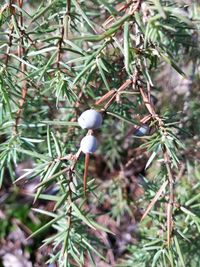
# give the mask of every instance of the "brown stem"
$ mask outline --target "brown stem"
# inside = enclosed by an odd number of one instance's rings
[[[105,101],[113,95],[113,94],[117,91],[113,89],[111,90],[104,95],[98,100],[95,102],[95,105],[99,105]]]
[[[85,155],[85,164],[84,175],[83,179],[84,185],[84,193],[86,196],[87,184],[87,178],[89,165],[90,155],[91,154],[87,153]]]
[[[139,9],[141,2],[141,0],[138,0],[133,6],[132,0],[128,0],[126,4],[122,3],[117,4],[114,8],[119,12],[121,12],[125,10],[126,11],[131,5],[132,7],[130,11],[132,13],[133,13]],[[113,16],[109,16],[103,24],[104,29],[105,28],[109,28],[107,27],[111,25],[110,24],[114,19],[114,17]]]
[[[65,30],[64,22],[63,20],[63,25],[61,29],[61,36],[59,40],[57,46],[58,44],[58,51],[56,65],[57,63],[57,68],[61,67],[60,66],[60,63],[59,63],[61,59],[62,48],[62,44],[64,40]],[[66,3],[66,12],[64,16],[65,16],[70,14],[71,5],[71,1],[69,0],[67,0]]]
[[[108,108],[114,100],[115,100],[118,93],[125,90],[131,83],[132,85],[133,80],[132,82],[132,79],[129,79],[125,81],[119,88],[112,96],[109,101],[105,104],[104,109],[105,110],[109,109]]]
[[[67,0],[67,9],[66,7],[67,11],[68,16],[70,14],[71,4],[71,0]]]
[[[18,126],[21,114],[23,110],[23,109],[27,94],[27,82],[24,78],[24,80],[22,84],[22,95],[20,100],[19,101],[19,107],[17,112],[16,115],[14,129],[14,133],[17,134],[18,132]],[[23,36],[22,34],[18,48],[18,55],[19,57],[23,57],[25,53],[24,44]],[[23,26],[23,15],[21,11],[20,13],[19,20],[19,25],[21,29]],[[25,75],[26,70],[27,70],[26,66],[22,61],[21,65],[21,69],[22,75]],[[22,9],[23,5],[23,0],[18,0],[18,4],[21,9]]]
[[[8,64],[10,51],[11,49],[13,37],[13,35],[12,35],[14,30],[14,26],[12,24],[11,26],[9,36],[8,46],[7,50],[6,55],[5,65],[7,66]],[[9,3],[9,9],[12,16],[15,12],[15,10],[12,6],[12,0],[10,0]]]
[[[20,10],[20,14],[19,21],[21,27],[23,24],[23,18],[22,13]],[[23,0],[18,0],[18,4],[21,9],[22,9],[23,5]]]
[[[174,179],[171,167],[169,161],[170,163],[170,157],[167,151],[165,146],[164,145],[162,153],[163,152],[164,161],[167,172],[169,184],[169,200],[167,206],[167,243],[169,248],[171,241],[171,237],[173,225],[173,217],[174,189]],[[142,89],[141,85],[139,89],[144,103],[146,107],[150,114],[151,114],[152,118],[156,120],[159,128],[160,128],[165,135],[166,131],[164,123],[160,117],[156,114],[155,109],[151,101],[149,101],[149,98],[147,94],[145,92],[143,87]],[[148,91],[150,90],[148,87]]]
[[[67,235],[68,235],[67,240],[68,240],[70,233],[71,228],[72,216],[72,208],[71,204],[72,200],[72,192],[70,186],[69,187],[69,197],[68,199],[70,203],[69,205],[70,205],[69,209],[67,213],[67,226],[68,224]],[[72,170],[69,170],[69,185],[72,181],[73,183]],[[68,262],[68,252],[67,255],[66,261]],[[63,251],[63,255],[65,252],[66,251]]]
[[[174,179],[172,171],[169,163],[170,159],[166,149],[164,148],[163,150],[164,160],[168,175],[169,185],[169,199],[167,207],[167,230],[168,228],[167,235],[167,242],[168,246],[170,246],[172,230],[173,222],[172,214],[173,214],[174,196]]]
[[[70,168],[71,171],[73,171],[80,156],[82,151],[81,151],[80,147],[79,149],[75,155],[73,159],[73,162]]]
[[[137,81],[138,76],[138,72],[139,73],[137,69],[136,69],[134,74],[133,75],[131,79],[127,79],[117,90],[112,89],[111,91],[107,93],[103,96],[102,95],[101,99],[96,102],[97,105],[102,103],[103,102],[108,98],[111,97],[108,101],[104,106],[104,109],[101,111],[106,111],[108,108],[116,98],[119,93],[123,91],[131,84],[133,85],[131,86],[135,86]]]
[[[59,41],[58,42],[58,50],[57,59],[56,64],[57,62],[57,68],[59,68],[60,64],[61,56],[61,52],[63,39],[64,33],[64,29],[62,26],[61,32],[61,36]]]

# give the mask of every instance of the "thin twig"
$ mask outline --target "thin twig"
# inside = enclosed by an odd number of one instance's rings
[[[65,29],[64,20],[63,18],[62,25],[63,23],[61,30],[61,35],[57,45],[58,46],[57,61],[56,59],[57,68],[61,67],[60,66],[60,64],[62,49],[62,45],[64,41],[65,35]],[[69,0],[67,0],[66,5],[66,12],[64,16],[69,16],[71,7],[71,1]]]
[[[143,215],[141,219],[141,221],[144,220],[144,219],[150,211],[157,201],[166,187],[168,183],[168,180],[164,181],[164,182],[160,188],[157,192],[154,197],[151,201]]]
[[[90,155],[91,154],[87,153],[85,155],[85,161],[84,176],[84,180],[83,178],[84,184],[84,193],[86,196],[87,184],[87,179],[89,164],[90,159]]]
[[[106,104],[105,104],[103,109],[102,110],[102,111],[106,111],[108,108],[116,98],[118,94],[126,89],[130,84],[134,83],[133,79],[129,79],[127,80],[116,90],[113,89],[100,98],[100,99],[94,104],[99,105],[109,98],[110,97],[111,97]]]
[[[132,0],[128,0],[126,4],[122,3],[117,4],[115,8],[117,12],[127,11],[130,6],[130,8],[128,12],[129,14],[133,14],[139,9],[141,4],[141,0],[137,0],[136,4],[135,2],[134,4]],[[105,28],[109,28],[107,27],[111,25],[110,24],[114,19],[114,17],[113,16],[109,16],[103,24],[104,29]]]
[[[16,115],[14,129],[14,133],[17,134],[18,132],[18,126],[21,114],[22,113],[26,98],[27,94],[27,81],[24,79],[22,83],[22,95],[20,100],[19,101],[19,107],[17,112]],[[21,59],[24,56],[25,52],[24,44],[23,35],[21,35],[20,44],[19,42],[18,51],[18,55]],[[22,28],[23,26],[23,16],[22,12],[20,12],[19,19],[19,27]],[[27,70],[26,66],[22,61],[21,65],[21,69],[22,75],[25,75],[26,70]],[[18,0],[18,4],[21,9],[23,8],[23,0]]]
[[[70,206],[68,211],[67,214],[67,225],[68,227],[67,232],[67,236],[66,240],[70,239],[69,238],[71,227],[72,223],[71,225],[72,219],[72,208],[71,204],[72,200],[72,191],[70,187],[70,186],[69,187],[69,195],[68,199],[69,203]],[[73,180],[72,171],[70,170],[69,169],[69,185],[70,185],[71,182],[72,184]],[[66,253],[67,256],[66,257],[66,261],[68,261],[68,253],[67,253],[64,250],[63,252],[63,256]]]
[[[163,152],[164,161],[166,168],[168,177],[169,187],[169,199],[167,207],[167,242],[168,246],[170,246],[172,230],[173,226],[173,213],[174,193],[174,179],[171,167],[169,163],[170,161],[170,157],[164,145],[163,148],[162,152]],[[143,87],[140,86],[139,89],[144,103],[146,107],[150,114],[151,114],[152,118],[156,120],[158,124],[158,127],[163,131],[161,132],[166,133],[166,129],[165,128],[164,123],[160,117],[156,114],[155,109],[152,102],[149,101],[149,98],[145,92]],[[145,212],[145,216],[146,216],[150,209],[149,208],[148,212]]]
[[[167,243],[169,247],[170,245],[171,236],[172,232],[173,220],[172,216],[173,212],[174,198],[174,179],[172,171],[169,163],[170,159],[166,149],[164,147],[163,152],[165,165],[167,169],[169,184],[169,201],[167,207]]]
[[[5,65],[7,66],[8,65],[10,50],[11,50],[13,37],[14,26],[13,23],[10,27],[9,39],[8,44],[6,55]],[[8,5],[11,15],[12,16],[15,12],[15,10],[12,6],[12,0],[10,0],[9,3],[9,5]]]
[[[61,55],[62,46],[64,35],[64,27],[62,27],[61,32],[61,36],[58,42],[58,49],[57,58],[56,65],[57,63],[57,67],[58,69],[60,65]]]
[[[116,12],[121,12],[125,10],[132,4],[132,0],[129,0],[128,2],[124,4],[124,3],[117,4],[115,7],[115,9],[118,11]],[[107,27],[111,25],[110,24],[114,19],[113,15],[112,14],[111,16],[109,16],[103,24],[102,26],[105,28],[109,28]]]

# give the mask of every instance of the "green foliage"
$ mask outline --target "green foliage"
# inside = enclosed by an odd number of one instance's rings
[[[52,252],[48,260],[49,263],[57,262],[59,267],[81,266],[91,263],[96,267],[95,256],[107,262],[106,256],[107,246],[101,242],[97,234],[100,230],[114,236],[111,230],[97,222],[98,212],[93,212],[91,206],[105,203],[107,196],[111,201],[110,215],[119,225],[128,214],[132,219],[135,215],[133,211],[148,207],[148,212],[139,227],[136,244],[130,243],[127,254],[121,256],[118,266],[145,266],[198,266],[200,258],[198,253],[200,228],[199,175],[199,136],[200,132],[198,88],[199,49],[198,45],[199,17],[199,3],[184,4],[180,1],[165,0],[131,1],[100,0],[80,1],[49,0],[40,2],[36,1],[12,1],[4,3],[0,11],[0,155],[0,187],[10,180],[17,186],[19,182],[39,180],[34,195],[34,202],[42,200],[53,203],[53,210],[34,209],[45,221],[29,238],[45,233],[44,245],[51,246]],[[84,161],[78,151],[80,142],[85,133],[78,125],[77,121],[79,114],[89,108],[95,108],[103,113],[104,121],[102,128],[95,132],[99,140],[99,149],[89,164],[94,165],[102,156],[105,167],[99,167],[101,175],[91,171],[93,178],[88,180],[87,195],[84,193],[82,180],[84,168]],[[179,79],[187,78],[193,81],[178,103],[171,101],[170,95],[178,95],[173,91],[168,94],[164,83],[156,84],[157,74],[167,66],[174,70]],[[134,169],[128,174],[127,166],[135,159],[135,151],[144,155],[144,164],[139,171]],[[131,177],[140,178],[139,188],[144,192],[138,198],[131,195]],[[16,178],[16,168],[18,164],[31,159],[33,165]],[[134,132],[141,124],[149,124],[150,133],[142,137],[134,136]],[[4,238],[9,227],[8,221],[3,220],[0,231]],[[12,215],[26,224],[24,216],[17,212]],[[104,174],[111,177],[108,183],[102,181]],[[51,186],[57,190],[55,194],[47,193]],[[192,70],[187,74],[186,61]],[[26,205],[21,213],[28,213]],[[154,105],[153,97],[160,101]],[[166,187],[160,188],[167,180]],[[169,96],[168,104],[164,105]],[[34,226],[29,227],[35,230]]]

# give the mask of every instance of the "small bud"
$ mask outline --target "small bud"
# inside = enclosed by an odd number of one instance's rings
[[[141,137],[147,135],[148,135],[149,131],[149,126],[147,125],[143,125],[141,126],[135,131],[134,135]]]
[[[101,127],[102,123],[102,115],[98,112],[96,110],[90,109],[85,111],[84,111],[78,119],[78,122],[81,128],[84,129],[91,129],[93,130]]]
[[[95,152],[97,148],[97,140],[94,136],[90,135],[85,136],[82,140],[81,139],[80,147],[83,153],[87,154],[87,153],[91,154]]]

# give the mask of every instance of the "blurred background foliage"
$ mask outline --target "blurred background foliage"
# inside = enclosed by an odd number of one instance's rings
[[[199,1],[153,0],[141,1],[93,0],[87,1],[77,0],[13,1],[0,1],[0,183],[1,187],[0,196],[0,265],[7,267],[52,266],[142,267],[156,266],[161,267],[196,267],[200,266],[200,189],[200,154],[199,49],[200,5]],[[87,108],[94,108],[102,112],[104,121],[100,130],[94,131],[99,143],[97,152],[91,157],[89,170],[87,198],[84,195],[83,188],[84,156],[77,153],[81,138],[87,133],[77,125],[78,116]],[[170,174],[174,180],[172,186]],[[144,213],[147,208],[148,214]]]

